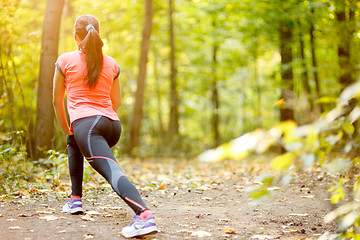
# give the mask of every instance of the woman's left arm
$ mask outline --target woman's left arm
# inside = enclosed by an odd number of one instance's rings
[[[113,81],[110,94],[110,98],[112,103],[112,107],[115,112],[116,112],[121,105],[122,103],[121,90],[120,85],[120,81],[118,77]]]
[[[56,116],[59,124],[63,132],[68,135],[72,135],[74,134],[70,131],[68,123],[66,117],[64,102],[65,90],[65,81],[64,77],[59,71],[56,67],[53,82],[53,103]]]

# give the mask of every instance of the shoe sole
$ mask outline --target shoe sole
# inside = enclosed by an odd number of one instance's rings
[[[85,213],[81,210],[79,211],[60,211],[64,213],[69,213],[73,215],[79,215]]]
[[[140,229],[134,233],[132,234],[127,235],[123,233],[122,234],[124,237],[129,238],[140,236],[156,234],[158,232],[159,232],[158,228],[155,226],[151,226],[153,227],[148,227],[144,229]]]
[[[74,215],[82,214],[83,212],[83,211],[82,207],[77,207],[70,209],[70,213]]]
[[[81,211],[79,211],[69,212],[73,215],[78,215],[83,214],[83,213],[82,209]]]
[[[77,208],[73,209],[62,209],[62,212],[67,213],[71,213],[69,214],[76,215],[83,214],[83,212],[82,208]]]

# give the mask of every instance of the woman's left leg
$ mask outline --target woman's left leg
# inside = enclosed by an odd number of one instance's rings
[[[79,214],[83,213],[81,197],[82,197],[82,187],[83,177],[84,159],[82,154],[73,135],[71,136],[67,136],[67,140],[68,162],[72,189],[70,198],[63,207],[62,210],[64,212],[68,212],[72,214]]]
[[[124,174],[113,153],[110,148],[113,145],[118,141],[121,131],[121,127],[120,122],[113,121],[105,117],[99,116],[94,116],[74,121],[73,126],[76,141],[82,153],[94,169],[98,172],[107,180],[118,195],[135,211],[136,215],[141,215],[139,214],[147,209],[147,208],[139,193],[135,187]]]
[[[72,188],[72,190],[71,195],[76,196],[82,197],[82,186],[83,178],[84,160],[83,156],[75,140],[74,135],[70,136],[67,136],[67,142],[68,160],[69,170]]]

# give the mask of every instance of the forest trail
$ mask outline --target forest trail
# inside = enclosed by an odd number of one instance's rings
[[[293,182],[285,187],[272,188],[274,195],[260,204],[255,204],[250,196],[250,189],[257,185],[256,175],[260,175],[263,170],[259,166],[237,162],[225,162],[211,165],[201,164],[195,161],[176,160],[149,160],[145,161],[135,160],[126,168],[128,176],[133,176],[132,181],[138,186],[145,201],[154,214],[160,231],[158,234],[144,237],[142,239],[270,239],[330,239],[336,232],[336,224],[324,224],[323,218],[332,208],[327,190],[331,183],[326,175],[315,170],[294,177]],[[59,188],[54,190],[40,189],[28,195],[21,193],[14,193],[14,198],[10,199],[3,195],[0,204],[0,240],[29,239],[126,239],[120,235],[121,228],[132,221],[131,212],[122,200],[114,194],[109,185],[102,182],[102,178],[94,176],[91,181],[86,182],[83,201],[85,215],[72,215],[61,212],[62,205],[66,202],[66,195],[69,185],[68,180],[62,180]],[[129,159],[120,163],[128,166]],[[325,234],[331,237],[324,238]]]

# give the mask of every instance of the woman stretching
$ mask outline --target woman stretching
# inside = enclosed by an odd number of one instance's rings
[[[115,60],[102,52],[103,43],[99,34],[99,21],[93,16],[87,14],[77,17],[74,28],[74,37],[79,50],[62,54],[57,60],[53,84],[53,102],[56,115],[59,125],[67,137],[69,169],[72,186],[72,192],[70,198],[63,207],[63,211],[73,214],[83,214],[82,203],[83,157],[85,157],[92,167],[98,172],[109,182],[113,189],[135,212],[135,221],[122,229],[122,234],[126,237],[133,237],[158,232],[154,218],[146,206],[137,190],[124,174],[110,148],[118,142],[121,132],[121,126],[116,111],[121,104],[121,98],[119,77],[120,69]],[[65,90],[67,94],[67,105],[70,121],[70,129],[66,119],[64,103]]]

